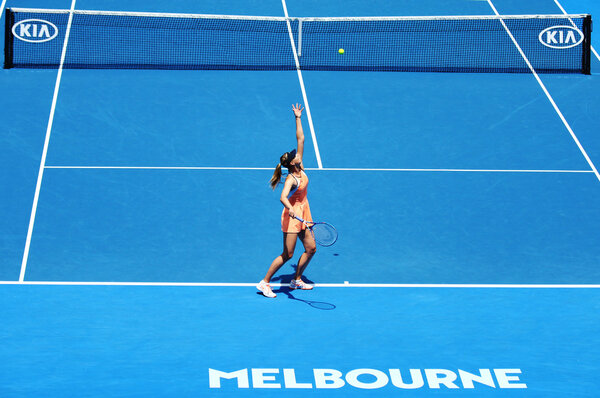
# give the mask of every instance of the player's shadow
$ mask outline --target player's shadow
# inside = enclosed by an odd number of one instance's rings
[[[277,289],[273,291],[276,293],[281,293],[286,295],[289,299],[299,301],[307,304],[312,307],[316,309],[323,310],[333,310],[337,308],[334,304],[325,302],[309,300],[301,299],[291,294],[293,290],[288,287],[291,281],[295,276],[296,265],[292,265],[294,272],[290,274],[280,275],[273,277],[270,281],[278,282],[282,285]],[[304,282],[311,284],[315,283],[304,276],[302,278]]]

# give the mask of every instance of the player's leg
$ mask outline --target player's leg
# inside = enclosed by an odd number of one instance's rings
[[[305,250],[300,259],[297,266],[295,278],[292,281],[290,285],[291,288],[309,290],[313,287],[302,282],[301,277],[307,266],[316,252],[316,244],[314,239],[313,234],[304,229],[298,236],[303,244]]]
[[[282,254],[275,258],[272,263],[268,270],[264,280],[268,283],[272,277],[287,261],[293,257],[294,252],[297,239],[298,235],[297,233],[283,233],[283,250]]]
[[[272,277],[288,260],[292,258],[295,248],[296,242],[298,235],[297,233],[283,233],[283,249],[282,254],[275,258],[269,268],[263,280],[261,280],[257,286],[257,288],[267,297],[273,298],[277,296],[273,293],[269,284]]]

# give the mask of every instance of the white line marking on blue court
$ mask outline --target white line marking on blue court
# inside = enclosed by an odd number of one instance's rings
[[[501,17],[499,20],[529,68],[535,78],[542,89],[558,115],[570,134],[599,181],[600,181],[600,174],[589,157],[587,153],[581,144],[567,121],[560,110],[540,78],[509,29],[503,19]],[[487,0],[489,5],[497,16],[501,16],[500,15],[491,0]]]
[[[559,2],[558,0],[553,0],[563,13],[563,14],[568,15],[568,14],[566,11]],[[590,45],[591,49],[591,50],[599,61],[600,61],[600,57],[598,53],[596,51],[594,47]],[[576,27],[576,24],[569,18],[570,21],[573,26]]]
[[[275,168],[271,167],[201,167],[189,166],[191,167],[181,166],[182,167],[176,166],[46,166],[47,169],[96,169],[103,170],[101,169],[128,170],[272,170]]]
[[[318,283],[314,284],[315,287],[324,288],[429,288],[485,288],[508,289],[522,288],[525,289],[577,289],[590,288],[595,289],[600,288],[600,284],[399,284],[345,283]],[[51,286],[137,286],[160,287],[255,287],[257,283],[195,282],[88,282],[66,281],[0,281],[0,285],[28,285]],[[275,283],[271,283],[271,286],[276,288],[289,286],[287,284]]]
[[[309,105],[302,75],[299,62],[295,43],[285,0],[282,0],[282,4],[286,20],[289,35],[296,67],[298,77],[304,102],[304,105],[310,130],[314,148],[318,167],[323,168],[313,123]]]
[[[595,48],[591,46],[591,49],[592,51],[595,55],[600,62],[600,55],[596,52]]]
[[[325,168],[320,171],[351,171],[382,172],[470,172],[493,173],[593,173],[593,170],[522,170],[516,169],[512,170],[508,169],[417,169],[373,168]],[[319,169],[307,169],[316,171]]]
[[[66,51],[68,43],[76,0],[72,0],[60,61],[54,91],[46,133],[44,145],[41,159],[33,202],[28,230],[24,252],[21,267],[19,281],[23,282],[24,280],[29,253],[31,241],[35,220],[45,165],[50,137],[52,128],[61,79],[62,77],[63,66],[66,55]]]
[[[4,10],[6,3],[7,0],[3,0],[0,6],[0,17],[4,15]]]
[[[594,170],[556,170],[514,169],[420,169],[398,168],[304,168],[309,171],[346,171],[369,172],[468,172],[491,173],[594,173]],[[268,171],[272,171],[273,167],[190,167],[133,166],[45,166],[46,169],[74,169],[107,170],[213,170],[217,171],[222,170]]]

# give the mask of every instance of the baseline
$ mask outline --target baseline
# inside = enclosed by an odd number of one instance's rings
[[[600,284],[372,284],[350,283],[345,282],[343,283],[318,283],[314,284],[315,287],[330,288],[348,287],[359,288],[486,288],[509,289],[578,289],[587,288],[596,289],[600,288]],[[66,281],[0,281],[0,285],[31,285],[54,286],[159,286],[182,287],[254,287],[257,283],[195,282],[88,282]],[[270,283],[274,287],[287,287],[288,283]]]
[[[594,173],[594,170],[554,170],[516,169],[427,169],[405,168],[320,168],[305,168],[305,170],[312,171],[346,171],[369,172],[469,172],[492,173]],[[273,170],[273,167],[227,167],[175,166],[45,166],[46,169],[68,169],[113,170],[216,170],[237,170],[260,171]]]

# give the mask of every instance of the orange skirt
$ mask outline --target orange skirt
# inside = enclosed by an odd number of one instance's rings
[[[299,233],[306,228],[305,224],[298,220],[294,219],[289,216],[289,210],[285,207],[282,213],[281,218],[282,231],[285,233]],[[309,205],[307,201],[303,203],[295,203],[292,208],[293,208],[295,214],[303,219],[308,222],[313,221],[312,218]]]

